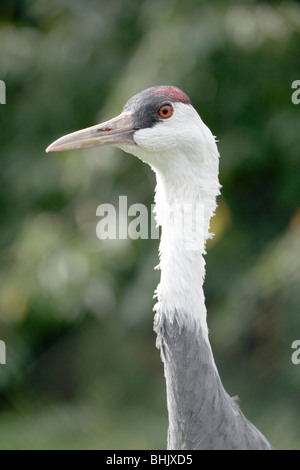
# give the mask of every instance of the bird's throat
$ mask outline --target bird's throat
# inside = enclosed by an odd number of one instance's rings
[[[167,315],[172,322],[176,318],[179,325],[191,329],[201,330],[204,337],[208,336],[206,317],[206,311],[203,285],[205,274],[205,264],[204,257],[206,240],[210,237],[209,228],[210,219],[216,208],[216,196],[219,190],[217,185],[215,195],[205,191],[204,185],[194,184],[191,179],[181,181],[176,184],[157,172],[156,202],[155,213],[157,222],[162,228],[162,232],[159,250],[161,278],[156,291],[157,303],[155,307],[157,320],[160,315]]]

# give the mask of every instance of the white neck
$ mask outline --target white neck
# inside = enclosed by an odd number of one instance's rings
[[[205,273],[205,262],[203,257],[207,238],[213,236],[209,232],[210,219],[216,208],[216,197],[219,193],[218,170],[215,164],[218,153],[215,143],[212,148],[215,153],[213,156],[214,164],[206,165],[201,156],[194,156],[198,165],[191,165],[190,171],[185,168],[183,173],[179,171],[182,156],[178,155],[172,159],[172,165],[162,171],[155,169],[157,179],[155,212],[157,224],[162,227],[162,234],[159,248],[161,279],[156,291],[157,303],[155,307],[157,323],[161,315],[167,315],[172,323],[176,319],[180,327],[184,325],[187,329],[201,330],[204,338],[208,338],[205,300],[203,290],[203,284]],[[185,232],[185,227],[192,228],[191,222],[194,224],[192,233]],[[178,167],[176,163],[176,157],[178,161]]]

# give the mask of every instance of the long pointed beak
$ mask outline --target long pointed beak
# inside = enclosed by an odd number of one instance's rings
[[[62,151],[102,145],[115,144],[134,144],[133,136],[134,130],[131,114],[127,112],[123,112],[118,116],[110,120],[94,126],[71,133],[64,136],[55,141],[47,147],[46,152],[55,151]]]

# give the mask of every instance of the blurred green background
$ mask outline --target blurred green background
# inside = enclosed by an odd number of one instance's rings
[[[300,2],[114,0],[110,2],[91,0],[31,0],[0,1],[0,77],[7,85],[6,105],[0,105],[1,205],[0,260],[0,338],[7,346],[7,365],[0,365],[0,449],[162,449],[166,448],[167,418],[163,370],[153,331],[153,295],[160,273],[152,269],[157,263],[158,240],[98,240],[96,236],[96,207],[102,203],[118,204],[118,195],[127,195],[129,205],[137,202],[152,206],[155,181],[152,170],[133,157],[111,147],[45,155],[44,149],[59,136],[117,115],[129,97],[150,86],[164,84],[178,85],[187,93],[206,124],[219,139],[221,195],[212,229],[217,235],[208,245],[206,291],[210,337],[223,384],[231,395],[239,395],[242,411],[262,430],[277,449],[300,449],[300,367],[291,362],[291,343],[300,337],[299,309],[300,297],[300,107],[291,102],[293,80],[300,80]]]

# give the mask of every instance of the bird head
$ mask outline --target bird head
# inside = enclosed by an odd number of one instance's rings
[[[181,161],[188,159],[190,164],[195,148],[199,149],[198,155],[205,156],[207,146],[214,138],[193,107],[189,98],[184,92],[173,86],[156,86],[143,91],[129,99],[120,115],[106,122],[63,136],[51,144],[45,151],[60,151],[105,145],[113,145],[122,149],[127,152],[132,154],[149,164],[156,170],[161,170],[174,162],[174,153],[180,156]],[[186,160],[182,162],[183,166],[187,164]]]

